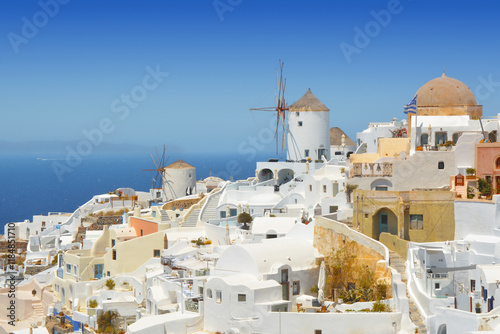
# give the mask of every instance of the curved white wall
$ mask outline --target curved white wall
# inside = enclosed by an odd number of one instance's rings
[[[309,156],[313,161],[318,159],[318,149],[324,149],[324,155],[329,161],[330,157],[330,124],[328,111],[302,111],[300,112],[289,112],[288,126],[289,132],[287,139],[287,143],[288,159],[293,160],[307,159],[305,151],[309,149]]]

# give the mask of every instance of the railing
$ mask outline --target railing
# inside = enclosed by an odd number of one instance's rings
[[[353,167],[350,173],[351,178],[354,177],[378,177],[376,176],[385,177],[391,177],[393,172],[393,166],[391,162],[383,162],[381,163],[353,163]]]

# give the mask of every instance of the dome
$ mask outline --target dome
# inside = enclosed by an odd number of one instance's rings
[[[417,107],[437,107],[460,106],[473,106],[477,105],[475,97],[471,90],[462,82],[456,79],[448,77],[444,72],[442,76],[429,81],[420,88],[417,93]]]

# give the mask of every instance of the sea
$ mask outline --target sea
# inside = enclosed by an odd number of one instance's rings
[[[157,172],[141,170],[156,168],[150,153],[95,153],[78,161],[74,160],[66,160],[66,156],[55,154],[0,154],[0,235],[4,231],[3,226],[10,222],[20,222],[26,219],[32,221],[32,216],[54,212],[72,212],[92,198],[95,194],[104,194],[119,188],[126,187],[148,192],[152,185]],[[255,175],[256,161],[266,161],[274,156],[261,152],[257,155],[252,156],[235,153],[178,153],[170,155],[166,165],[181,159],[196,167],[196,174],[197,180],[203,179],[211,175],[233,180],[244,179]]]

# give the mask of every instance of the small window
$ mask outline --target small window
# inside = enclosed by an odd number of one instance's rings
[[[453,133],[452,138],[454,144],[455,144],[459,141],[458,140],[462,134],[463,133],[456,132],[458,133]]]
[[[75,264],[73,267],[73,271],[74,275],[77,275],[77,267]]]
[[[338,211],[338,206],[330,206],[329,209],[329,213],[334,213]]]
[[[471,288],[470,286],[471,292],[473,292],[475,291],[475,280],[471,280]]]
[[[305,151],[305,156],[306,158],[309,157],[309,151],[307,148]]]
[[[226,211],[220,211],[220,218],[226,218]]]
[[[495,161],[495,169],[500,169],[500,157],[497,157]]]
[[[309,189],[311,193],[312,191],[312,185],[309,185]]]
[[[386,186],[376,186],[375,189],[377,191],[388,191],[388,187]]]
[[[435,283],[435,290],[439,290],[440,288],[440,283]]]
[[[326,185],[323,185],[323,193],[326,193],[327,192],[327,188]]]
[[[141,229],[141,236],[143,236],[143,229]]]
[[[438,169],[444,169],[444,165],[445,167],[444,162],[445,161],[439,161],[438,164]]]
[[[447,133],[445,132],[436,132],[435,135],[436,141],[435,139],[436,145],[445,144],[447,140]]]
[[[293,295],[299,295],[300,293],[300,281],[294,281],[293,284]]]
[[[303,126],[303,122],[301,121],[299,121],[298,124],[299,127],[302,127]]]
[[[316,330],[315,329],[314,334],[322,334],[322,330]]]
[[[116,260],[117,256],[116,251],[116,249],[113,249],[112,252],[112,259],[115,260]]]
[[[107,276],[110,277],[111,275],[110,276],[110,271],[107,271]]]
[[[152,211],[152,217],[155,218],[156,218],[156,211]]]
[[[288,282],[288,269],[285,269],[281,270],[281,283],[285,283]]]
[[[236,216],[237,216],[237,209],[230,209],[230,215],[231,217]]]
[[[216,301],[217,303],[221,303],[222,301],[222,292],[217,290],[216,291]]]
[[[154,257],[160,257],[160,250],[158,249],[154,249]]]
[[[69,274],[71,274],[71,266],[72,268],[71,264],[66,264],[66,272]]]
[[[211,289],[207,289],[207,298],[210,298],[211,300],[212,296],[212,290]]]
[[[45,221],[42,221],[42,225],[40,226],[45,227],[45,223],[46,225]]]
[[[296,117],[299,117],[300,116],[300,112],[296,112]]]
[[[368,218],[369,215],[367,213],[364,214],[366,219],[367,218]]]
[[[423,230],[423,215],[419,214],[412,214],[414,215],[410,215],[410,229],[417,230]]]
[[[246,302],[246,294],[238,294],[238,302]]]
[[[111,241],[112,247],[114,247],[116,243],[115,239],[112,239]]]

